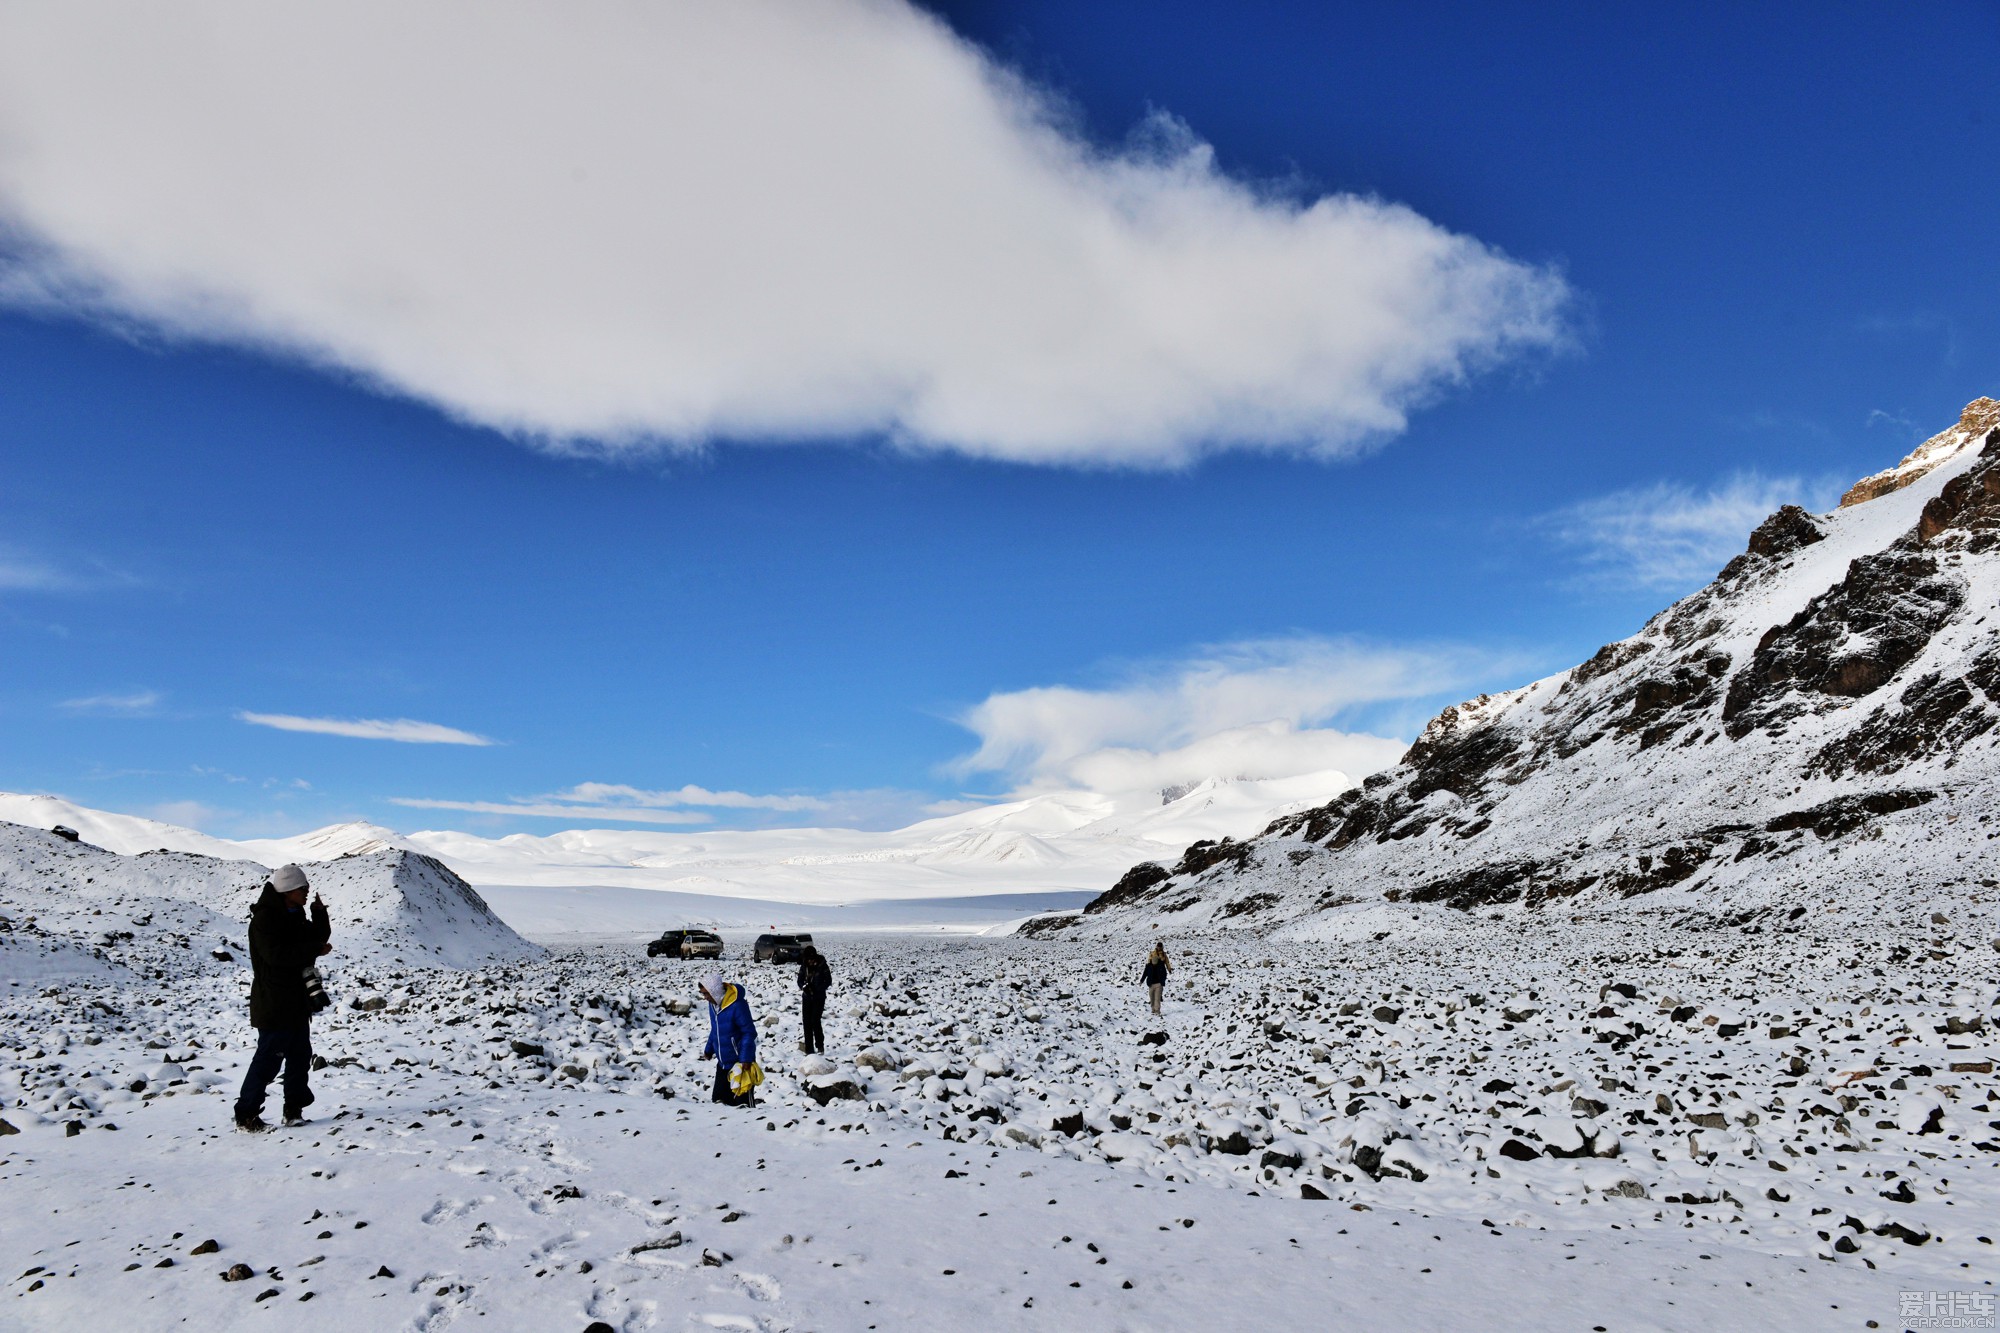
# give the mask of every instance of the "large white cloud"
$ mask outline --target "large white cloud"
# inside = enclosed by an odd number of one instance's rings
[[[1137,669],[1116,683],[1100,688],[1056,686],[995,693],[957,718],[981,743],[954,766],[962,774],[986,772],[1004,775],[1023,792],[1071,787],[1118,794],[1215,778],[1273,779],[1338,770],[1356,779],[1396,762],[1407,745],[1398,739],[1323,725],[1359,709],[1459,691],[1509,664],[1464,650],[1387,648],[1338,639],[1301,637],[1215,646],[1178,661]]]
[[[0,6],[0,222],[13,237],[0,294],[162,333],[284,351],[546,443],[597,447],[887,433],[905,445],[1027,461],[1158,466],[1232,445],[1331,452],[1400,428],[1410,405],[1492,360],[1560,341],[1564,282],[1392,204],[1343,194],[1301,199],[1228,178],[1186,129],[1157,116],[1129,149],[1104,153],[1082,141],[1049,98],[901,0],[579,3],[244,0],[75,0]]]

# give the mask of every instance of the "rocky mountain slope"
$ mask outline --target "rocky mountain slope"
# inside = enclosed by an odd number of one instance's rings
[[[165,850],[126,855],[36,829],[0,822],[0,979],[13,983],[63,979],[133,980],[240,973],[248,984],[244,926],[268,871],[255,862]],[[330,974],[360,965],[464,966],[536,956],[540,953],[500,920],[470,886],[433,858],[402,850],[385,850],[306,866],[314,886],[327,900],[334,921],[336,953],[326,963]]]
[[[1655,895],[1753,915],[1824,898],[1831,883],[1877,896],[1892,887],[1959,885],[1974,899],[2000,885],[2000,801],[1994,797],[2000,724],[2000,403],[1984,397],[1897,467],[1856,484],[1833,514],[1813,515],[1791,505],[1770,516],[1713,582],[1568,672],[1447,709],[1429,724],[1400,764],[1325,804],[1278,819],[1254,839],[1195,842],[1176,863],[1140,863],[1074,921],[1035,923],[1041,930],[1165,930],[1228,925],[1333,937],[1406,919],[1412,907],[1533,910],[1561,903],[1577,910]]]

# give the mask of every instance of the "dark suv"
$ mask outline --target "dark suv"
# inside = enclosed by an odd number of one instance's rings
[[[711,932],[697,929],[667,930],[661,936],[647,944],[647,956],[652,957],[665,956],[675,958],[716,958],[722,955],[723,941]]]
[[[804,949],[814,943],[809,933],[787,934],[766,933],[758,937],[753,948],[754,961],[777,963],[793,963],[798,961]]]

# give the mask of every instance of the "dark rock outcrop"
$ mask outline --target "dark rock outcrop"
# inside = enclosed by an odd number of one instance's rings
[[[1944,571],[1930,555],[1900,543],[1889,551],[1856,559],[1841,582],[1815,598],[1786,624],[1771,628],[1760,641],[1751,662],[1731,679],[1721,716],[1731,738],[1739,739],[1758,727],[1778,728],[1790,719],[1840,700],[1866,696],[1883,686],[1921,653],[1936,633],[1965,605],[1964,580]]]

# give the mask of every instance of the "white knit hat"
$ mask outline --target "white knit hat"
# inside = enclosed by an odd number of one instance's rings
[[[288,864],[273,870],[269,881],[272,887],[280,893],[284,893],[306,888],[310,885],[305,874],[297,864]]]
[[[719,1002],[723,997],[727,984],[722,974],[716,970],[703,979],[700,985],[701,990],[710,998]]]

